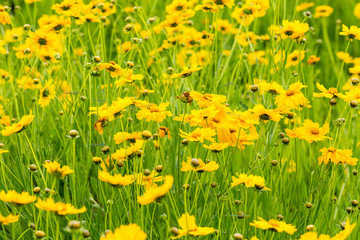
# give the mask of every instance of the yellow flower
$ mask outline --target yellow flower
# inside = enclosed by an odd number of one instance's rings
[[[142,205],[146,205],[158,200],[164,196],[172,187],[174,179],[173,178],[171,175],[166,175],[165,178],[164,184],[160,186],[154,185],[156,186],[152,186],[146,189],[144,195],[140,196],[138,196],[137,201]]]
[[[230,145],[227,143],[217,143],[215,142],[209,145],[203,144],[203,147],[212,151],[213,152],[220,152],[228,147]]]
[[[48,173],[58,178],[64,178],[65,176],[74,172],[70,167],[66,166],[61,167],[60,163],[56,162],[58,161],[49,162],[51,161],[46,161],[43,166],[46,168]]]
[[[345,25],[343,23],[342,28],[342,32],[338,33],[341,35],[346,36],[352,41],[354,39],[360,40],[360,29],[356,26],[350,26],[350,28],[349,28]]]
[[[274,230],[278,232],[285,232],[291,235],[295,233],[297,230],[294,225],[286,224],[285,222],[272,219],[268,221],[265,220],[260,217],[258,217],[259,221],[254,220],[253,223],[251,223],[248,225],[265,230]]]
[[[338,93],[337,89],[332,87],[328,89],[325,88],[322,84],[318,83],[316,83],[317,88],[322,92],[320,93],[313,93],[313,96],[316,97],[323,97],[331,99],[332,98],[338,98],[336,97],[343,98],[344,96],[344,95],[340,93]]]
[[[303,106],[307,104],[307,100],[301,91],[302,88],[307,87],[301,83],[297,82],[290,85],[288,89],[279,95],[275,98],[275,102],[279,108],[284,109],[290,110],[296,108],[300,106]]]
[[[192,66],[192,67],[185,69],[179,73],[175,74],[171,75],[172,80],[174,78],[186,78],[191,76],[192,74],[193,73],[198,71],[202,69],[202,67],[196,67]]]
[[[309,27],[310,26],[306,23],[301,23],[300,21],[296,20],[293,22],[291,22],[287,20],[283,20],[282,25],[281,32],[280,32],[282,40],[283,39],[289,38],[296,39],[302,39],[304,36],[307,31],[308,33]]]
[[[135,143],[136,141],[141,139],[141,132],[135,132],[131,133],[125,132],[119,132],[114,135],[114,140],[116,144],[120,144],[124,142],[125,141],[127,141],[131,143]]]
[[[0,5],[0,24],[5,25],[7,24],[11,24],[11,22],[9,14],[6,10],[4,6],[2,5]]]
[[[32,112],[31,109],[29,115],[24,115],[20,120],[18,123],[15,123],[10,126],[5,127],[1,132],[3,136],[8,136],[12,134],[21,132],[22,131],[33,121],[34,117],[34,115],[32,115]]]
[[[45,28],[43,29],[39,29],[34,32],[30,32],[29,35],[31,42],[32,46],[34,46],[38,52],[40,49],[44,49],[45,51],[49,50],[50,51],[59,50],[61,46],[61,43],[59,37],[54,31],[50,31],[50,29],[49,28]]]
[[[275,82],[273,82],[269,83],[263,80],[258,85],[260,90],[260,94],[264,94],[265,92],[269,92],[269,93],[274,95],[281,94],[285,93],[285,91],[281,85]]]
[[[178,230],[179,234],[175,237],[172,237],[172,239],[176,239],[187,235],[196,236],[203,236],[211,234],[215,232],[215,228],[205,227],[201,227],[197,226],[195,221],[195,217],[188,214],[189,213],[184,213],[178,220],[178,222],[181,228],[181,229]]]
[[[52,198],[48,198],[44,201],[45,200],[38,199],[37,203],[35,205],[37,208],[42,210],[47,211],[53,212],[59,215],[65,216],[66,215],[78,214],[82,213],[86,211],[86,207],[83,207],[79,209],[77,209],[72,205],[68,203],[56,202],[56,204]]]
[[[216,135],[216,134],[215,130],[208,128],[196,128],[193,132],[187,133],[180,129],[180,135],[183,139],[184,138],[189,141],[195,142],[199,142],[203,143],[205,139],[211,142],[214,142],[214,140],[212,137]]]
[[[113,176],[109,174],[110,173],[104,171],[100,171],[98,175],[98,177],[101,181],[106,182],[112,185],[113,186],[125,186],[129,185],[135,181],[135,179],[133,175],[126,175],[116,174]]]
[[[238,177],[232,176],[232,180],[231,187],[234,187],[238,185],[243,184],[248,188],[252,188],[254,187],[260,190],[272,191],[269,188],[265,187],[265,180],[263,177],[259,176],[243,174],[236,173]]]
[[[355,7],[353,12],[356,18],[359,19],[360,19],[360,3],[357,3]]]
[[[166,111],[167,106],[168,108],[169,103],[162,103],[159,105],[154,104],[150,103],[151,104],[145,107],[142,107],[140,111],[136,114],[136,116],[139,120],[146,119],[147,122],[151,121],[162,122],[168,115],[168,117],[172,116],[172,113],[170,111]]]
[[[162,176],[156,176],[160,173],[158,173],[154,170],[148,175],[143,174],[145,173],[135,173],[134,178],[135,176],[136,184],[143,185],[147,188],[154,186],[157,186],[156,182],[159,182],[164,180],[165,178]]]
[[[308,65],[312,65],[320,61],[320,57],[314,56],[316,55],[311,55],[308,60],[307,63]]]
[[[127,240],[146,240],[147,236],[146,234],[138,225],[134,224],[130,224],[128,225],[122,225],[118,228],[113,231],[115,232],[108,232],[105,236],[101,236],[99,240],[122,240],[120,239]]]
[[[108,62],[110,63],[101,63],[99,64],[100,70],[101,70],[105,69],[108,73],[109,71],[111,76],[113,78],[123,75],[125,70],[120,67],[116,62],[112,61]]]
[[[329,125],[327,122],[322,126],[324,127],[319,127],[319,124],[312,121],[308,119],[306,119],[302,127],[299,127],[292,130],[288,129],[285,129],[286,133],[289,137],[294,138],[303,139],[310,143],[320,141],[322,141],[326,139],[332,139],[329,137],[325,136],[329,131]]]
[[[55,86],[56,85],[52,84],[52,80],[48,81],[46,83],[40,90],[39,98],[38,103],[41,107],[45,107],[49,105],[50,101],[55,98],[56,93],[55,90]]]
[[[295,7],[297,8],[294,10],[298,11],[302,11],[314,6],[315,4],[312,2],[305,2],[303,3],[302,3]]]
[[[139,74],[133,74],[133,70],[131,69],[126,69],[128,70],[124,70],[119,79],[120,80],[115,81],[115,85],[118,87],[122,86],[127,83],[132,83],[136,80],[141,80],[145,77],[143,75]]]
[[[23,205],[31,203],[35,201],[36,200],[36,196],[32,196],[27,192],[23,192],[20,194],[18,193],[14,190],[9,190],[6,194],[5,191],[1,191],[0,194],[0,200],[4,201],[5,202],[12,203],[20,205]]]
[[[4,217],[4,216],[0,214],[0,225],[8,225],[8,224],[17,222],[20,216],[20,215],[15,216],[12,214],[7,215],[9,216]]]
[[[231,8],[234,6],[234,0],[212,0],[213,2],[221,8],[224,6]]]
[[[216,171],[219,167],[219,166],[216,162],[212,161],[210,161],[206,163],[203,162],[202,159],[199,158],[195,159],[197,158],[192,159],[189,157],[187,162],[182,162],[181,172],[193,171],[201,173],[202,172],[209,172]],[[196,161],[196,164],[194,164],[194,161]]]
[[[357,158],[353,158],[352,155],[352,151],[351,149],[339,150],[341,149],[336,149],[333,147],[328,147],[330,148],[323,147],[325,148],[319,149],[322,154],[318,159],[319,165],[323,164],[321,163],[327,164],[330,162],[337,164],[343,164],[343,163],[354,166],[357,164],[358,160]]]
[[[270,120],[277,122],[279,122],[280,121],[282,117],[280,113],[276,110],[272,109],[266,109],[263,105],[259,104],[256,104],[254,108],[250,110],[255,117],[256,115],[256,117],[258,121],[262,121],[265,123],[269,121]]]
[[[323,5],[316,7],[316,11],[314,15],[315,18],[326,17],[330,16],[333,12],[333,8],[329,6]]]
[[[112,159],[114,159],[124,161],[131,159],[136,156],[138,151],[143,147],[143,140],[138,140],[133,144],[129,144],[131,145],[126,147],[118,150],[114,153],[112,155]]]

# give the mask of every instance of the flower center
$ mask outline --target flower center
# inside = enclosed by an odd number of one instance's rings
[[[319,129],[314,127],[314,128],[311,129],[311,133],[314,135],[318,135],[320,133],[319,130]]]

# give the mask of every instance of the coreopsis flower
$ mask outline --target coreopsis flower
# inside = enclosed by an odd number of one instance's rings
[[[150,103],[150,105],[145,107],[142,107],[138,113],[137,112],[136,116],[139,120],[146,119],[147,122],[151,121],[162,122],[168,115],[168,117],[172,116],[172,113],[170,111],[166,111],[166,109],[169,105],[169,103],[162,103],[159,105],[154,104]]]
[[[249,31],[247,32],[242,32],[238,35],[236,39],[239,44],[243,47],[249,46],[251,43],[251,45],[255,45],[256,44],[258,39],[259,39],[259,36],[253,32]]]
[[[124,70],[122,74],[120,76],[119,80],[117,80],[115,81],[115,85],[118,87],[122,86],[127,83],[132,83],[136,80],[141,80],[145,77],[143,75],[139,74],[133,74],[133,70],[131,69],[126,69],[128,70]]]
[[[234,4],[234,0],[212,0],[213,2],[214,3],[220,7],[221,8],[223,8],[225,6],[229,8],[232,8],[233,7],[235,3]]]
[[[71,18],[70,18],[62,15],[58,17],[47,26],[52,30],[56,32],[58,32],[68,26],[71,25]]]
[[[358,160],[357,158],[353,158],[352,155],[352,150],[350,149],[344,149],[344,150],[333,148],[335,147],[331,147],[327,148],[325,147],[321,149],[320,148],[321,155],[318,159],[319,165],[323,164],[321,163],[327,164],[331,162],[335,164],[343,164],[343,163],[354,166],[357,164]]]
[[[113,121],[113,120],[122,116],[122,112],[124,112],[128,107],[134,103],[132,99],[127,97],[123,99],[122,98],[118,98],[114,101],[112,103],[108,108],[105,104],[101,107],[103,110],[101,113],[99,110],[99,116],[107,116],[108,120],[109,121]],[[96,113],[96,110],[95,108],[93,112],[91,113]]]
[[[238,23],[244,26],[248,26],[249,25],[253,22],[255,18],[255,14],[260,8],[260,6],[252,4],[244,4],[240,7],[235,8],[231,15],[232,18],[236,19]]]
[[[250,65],[260,64],[264,64],[267,65],[268,63],[268,59],[265,58],[266,52],[264,51],[255,51],[247,54],[247,61],[248,61]]]
[[[195,221],[195,217],[188,214],[188,213],[184,213],[178,220],[179,226],[182,228],[178,230],[178,235],[174,237],[171,238],[174,239],[180,238],[187,235],[194,236],[203,236],[211,234],[215,232],[215,228],[205,227],[201,227],[197,226]]]
[[[36,201],[36,196],[32,196],[27,192],[23,192],[20,194],[18,193],[14,190],[9,190],[6,194],[5,191],[1,191],[0,194],[0,200],[9,203],[11,203],[19,205],[23,205],[31,203],[35,201]]]
[[[100,70],[101,70],[105,69],[108,73],[109,72],[112,78],[118,77],[122,75],[123,75],[125,70],[120,67],[116,62],[112,61],[108,62],[110,63],[99,63]]]
[[[320,83],[316,83],[317,88],[322,92],[318,93],[313,93],[313,96],[316,97],[323,97],[328,98],[330,99],[339,97],[340,98],[344,98],[344,95],[338,92],[336,88],[330,87],[332,88],[327,89],[321,84]]]
[[[271,109],[266,109],[263,105],[259,104],[256,104],[254,108],[250,110],[254,116],[258,117],[258,121],[262,121],[265,123],[269,121],[270,120],[277,122],[278,122],[281,120],[282,116],[277,110]]]
[[[157,130],[160,137],[162,138],[166,136],[169,138],[167,139],[171,139],[171,134],[169,128],[164,127],[166,126],[161,126],[161,127],[157,129],[159,130]]]
[[[165,177],[161,176],[157,176],[160,174],[154,170],[147,175],[143,173],[135,173],[134,175],[136,184],[143,185],[147,188],[154,186],[158,186],[157,185],[156,183],[165,180]]]
[[[309,8],[314,6],[315,4],[312,2],[306,2],[302,3],[296,6],[295,10],[298,11],[303,11]]]
[[[114,186],[118,187],[125,186],[132,184],[135,180],[134,176],[132,175],[125,175],[119,174],[111,175],[107,172],[103,171],[99,171],[98,177],[101,181],[106,182]]]
[[[213,136],[217,135],[216,134],[215,130],[210,128],[196,128],[193,132],[187,133],[180,129],[180,136],[185,139],[192,142],[199,142],[203,143],[205,139],[211,142],[214,142]]]
[[[78,4],[78,2],[77,1],[69,0],[64,0],[60,3],[54,4],[52,7],[52,8],[57,14],[62,15],[68,16],[70,15],[69,13],[72,9],[72,8]]]
[[[326,121],[322,128],[319,125],[319,123],[316,123],[308,119],[306,119],[303,124],[303,126],[296,128],[292,130],[288,129],[285,129],[286,133],[289,137],[294,138],[303,139],[310,143],[320,141],[322,141],[326,139],[332,139],[329,137],[325,136],[329,131],[329,125]]]
[[[191,9],[192,5],[191,2],[184,1],[180,0],[173,0],[170,4],[166,6],[166,12],[171,15],[176,15],[180,16],[185,19],[193,17],[195,13],[194,10]]]
[[[152,186],[146,189],[144,195],[140,196],[138,196],[137,201],[142,205],[147,205],[162,198],[165,194],[169,192],[169,191],[172,187],[174,179],[173,178],[171,175],[166,175],[165,178],[163,185],[159,186],[155,185],[156,186]]]
[[[34,32],[29,32],[29,36],[31,40],[31,45],[34,46],[37,51],[39,51],[42,49],[46,50],[53,51],[56,49],[59,49],[61,45],[59,37],[54,31],[50,31],[50,29],[49,28],[45,28],[43,29],[39,29]]]
[[[131,144],[129,144],[131,145],[124,148],[122,148],[118,150],[114,153],[112,155],[112,159],[124,161],[131,159],[136,156],[138,152],[143,146],[143,140],[136,140],[135,143]]]
[[[203,108],[213,104],[214,103],[216,103],[221,104],[226,102],[226,96],[222,95],[213,94],[207,93],[203,94],[195,91],[191,91],[190,94],[190,99],[191,97],[192,101],[196,101],[199,106],[199,107]]]
[[[351,57],[349,53],[346,53],[342,51],[337,52],[336,54],[338,58],[346,63],[352,63],[353,59],[353,57]]]
[[[193,73],[201,70],[203,68],[201,67],[190,66],[192,67],[185,69],[179,73],[172,74],[171,77],[172,79],[177,78],[185,78],[190,77]]]
[[[273,95],[276,95],[285,93],[285,91],[283,87],[279,84],[275,82],[273,82],[269,83],[265,81],[261,81],[258,85],[259,86],[260,94],[265,94],[263,93],[267,92]]]
[[[289,110],[294,109],[300,106],[303,106],[307,104],[307,100],[306,98],[301,91],[301,89],[306,87],[308,87],[299,82],[291,84],[287,90],[283,92],[275,98],[275,102],[279,108],[283,109],[287,109]]]
[[[316,55],[311,55],[307,61],[307,62],[308,65],[312,65],[320,61],[320,57],[314,56]]]
[[[4,149],[0,149],[0,154],[7,153],[10,151]]]
[[[147,235],[138,225],[134,224],[130,224],[128,225],[122,225],[118,228],[113,231],[115,232],[108,232],[103,236],[100,237],[100,240],[114,240],[118,239],[135,240],[146,240],[147,236]]]
[[[131,143],[135,143],[138,140],[142,139],[141,134],[141,132],[135,132],[131,133],[125,132],[119,132],[114,135],[114,140],[116,144],[120,144],[124,142],[125,141],[127,141]]]
[[[341,35],[346,36],[352,41],[354,39],[360,40],[360,28],[359,28],[356,26],[350,26],[350,28],[349,28],[345,25],[343,23],[342,28],[342,32],[338,33]]]
[[[281,32],[278,34],[280,34],[282,39],[290,38],[295,39],[302,39],[304,36],[307,31],[308,33],[309,27],[310,26],[306,23],[301,23],[300,21],[296,20],[293,22],[291,22],[287,20],[283,20],[282,25]]]
[[[55,86],[56,85],[52,84],[52,80],[48,81],[46,83],[40,90],[39,98],[38,103],[41,107],[45,107],[49,105],[50,101],[55,98],[56,95]]]
[[[232,25],[228,20],[224,19],[217,19],[215,23],[214,24],[215,29],[219,32],[223,34],[227,34],[232,32],[231,31],[233,27]]]
[[[201,11],[206,12],[212,11],[210,12],[214,13],[219,12],[219,7],[215,4],[211,1],[213,0],[205,0],[201,3],[203,4],[199,4],[195,6],[195,11],[203,10]]]
[[[10,214],[7,216],[6,217],[0,214],[0,225],[10,225],[8,224],[17,222],[20,216],[21,215],[16,215],[16,216],[12,214]]]
[[[51,161],[46,161],[43,165],[47,170],[48,173],[58,178],[64,178],[65,176],[74,172],[69,166],[65,166],[61,167],[60,163],[56,162],[58,161],[49,162]]]
[[[265,186],[265,180],[263,177],[259,176],[243,174],[236,173],[237,177],[233,176],[232,175],[232,180],[231,187],[233,187],[237,186],[241,184],[245,185],[248,188],[255,188],[260,190],[271,191],[271,189],[266,187]]]
[[[302,50],[302,51],[295,50],[287,56],[287,60],[285,66],[285,68],[288,68],[292,66],[296,66],[300,63],[299,62],[303,60],[305,56],[305,51]]]
[[[320,5],[322,6],[317,6],[315,12],[314,16],[315,18],[326,17],[330,16],[333,12],[333,8],[329,6],[325,5]]]
[[[181,170],[183,172],[193,171],[201,173],[202,172],[211,172],[216,171],[219,167],[219,165],[214,161],[208,161],[206,164],[202,159],[198,158],[194,158],[192,159],[189,157],[187,162],[184,162],[183,160]]]
[[[203,147],[212,151],[213,152],[217,153],[220,152],[225,149],[229,146],[229,143],[217,143],[215,142],[209,145],[203,144]]]
[[[20,120],[18,123],[15,123],[10,126],[4,127],[6,128],[2,130],[1,133],[4,136],[10,136],[11,134],[18,133],[24,130],[33,120],[35,116],[33,115],[31,109],[29,115],[24,115]]]
[[[354,14],[357,19],[360,19],[360,3],[357,3],[355,6],[353,13],[354,13]]]
[[[10,16],[8,12],[7,12],[5,7],[2,5],[0,5],[0,24],[4,25],[9,24],[11,24]]]
[[[75,208],[74,206],[69,203],[56,202],[56,204],[52,198],[48,198],[45,200],[43,200],[39,198],[36,203],[35,206],[39,209],[46,211],[53,212],[57,214],[62,216],[69,215],[78,214],[82,213],[86,211],[86,207],[85,206],[79,209]]]
[[[235,127],[230,126],[230,127],[223,125],[225,126],[219,126],[217,129],[217,134],[220,142],[223,143],[229,143],[229,146],[236,147],[240,149],[241,150],[245,149],[246,144],[247,145],[252,145],[256,144],[253,141],[258,139],[258,134],[255,127],[252,125],[246,129],[242,128],[240,125]]]
[[[102,116],[104,117],[101,117],[96,121],[94,125],[94,129],[101,135],[103,134],[103,128],[107,126],[108,122],[108,120],[107,116]]]
[[[259,228],[265,230],[273,230],[279,232],[285,232],[291,235],[295,233],[298,230],[293,225],[285,223],[285,222],[272,219],[268,221],[267,221],[260,217],[257,218],[260,220],[254,220],[253,223],[250,223],[250,226],[255,226],[253,227]]]
[[[20,41],[22,40],[24,31],[22,27],[18,27],[18,28],[7,29],[5,32],[5,34],[4,38],[5,42],[10,43]]]

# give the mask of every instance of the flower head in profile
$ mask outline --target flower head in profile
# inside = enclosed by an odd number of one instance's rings
[[[290,110],[296,108],[300,106],[303,106],[307,104],[307,100],[306,98],[301,91],[301,89],[307,87],[301,83],[298,82],[296,83],[291,84],[287,90],[283,92],[275,98],[275,102],[280,109],[285,109]]]
[[[19,205],[23,205],[31,203],[35,201],[36,201],[36,196],[32,196],[27,192],[23,192],[20,194],[18,193],[14,190],[9,190],[6,194],[5,191],[1,191],[0,194],[0,200],[9,203],[11,203]]]
[[[355,39],[360,40],[360,28],[359,28],[356,26],[350,26],[350,28],[343,24],[342,27],[342,32],[338,33],[343,36],[347,36],[351,41]]]
[[[219,167],[219,166],[216,162],[212,161],[208,161],[206,164],[202,159],[198,158],[191,158],[189,157],[187,162],[182,162],[181,172],[193,171],[201,173],[202,172],[211,172],[216,171]]]
[[[18,123],[15,123],[10,126],[4,127],[6,128],[2,130],[1,133],[4,136],[8,136],[15,133],[18,133],[24,130],[33,120],[35,116],[33,115],[31,109],[29,115],[24,115],[20,120]]]
[[[14,216],[16,215],[10,214],[7,216],[6,217],[0,214],[0,225],[10,225],[8,224],[17,222],[20,216],[21,215]]]
[[[322,84],[318,83],[316,83],[317,88],[322,92],[318,93],[313,93],[313,96],[316,97],[323,97],[331,99],[334,98],[343,98],[344,96],[343,94],[339,93],[337,89],[332,87],[331,87],[328,89],[325,88]]]
[[[133,70],[131,69],[127,69],[125,70],[124,70],[122,75],[120,76],[119,80],[115,81],[115,85],[118,87],[122,86],[128,83],[132,83],[136,80],[141,80],[145,77],[143,75],[139,74],[133,74]]]
[[[46,168],[48,173],[56,177],[61,179],[65,177],[65,176],[74,172],[70,167],[66,166],[61,167],[60,163],[56,161],[50,162],[52,161],[46,161],[43,166]]]
[[[269,188],[265,187],[265,180],[263,177],[259,176],[243,174],[236,173],[238,177],[232,176],[232,180],[231,187],[235,187],[235,186],[243,184],[244,185],[248,188],[254,188],[254,187],[260,190],[272,191]]]
[[[53,83],[52,85],[52,80],[48,81],[46,83],[40,90],[39,98],[38,103],[41,107],[45,107],[49,105],[50,101],[55,98],[56,93],[55,89],[55,85]]]
[[[205,227],[201,227],[197,226],[195,221],[195,217],[188,214],[188,213],[184,213],[178,220],[179,226],[182,228],[178,230],[178,234],[176,237],[172,237],[172,239],[176,239],[187,235],[194,236],[203,236],[211,234],[215,232],[215,228]]]
[[[116,228],[112,233],[111,231],[105,234],[105,236],[101,236],[100,239],[101,240],[114,240],[118,239],[135,240],[146,240],[147,236],[147,235],[138,225],[134,224],[130,224],[128,225],[122,225],[118,228]]]
[[[9,24],[11,24],[10,16],[8,12],[6,11],[6,7],[5,7],[2,5],[0,5],[0,24],[4,25]]]
[[[203,144],[203,147],[212,151],[213,152],[217,153],[220,152],[225,149],[229,146],[229,143],[217,143],[215,142],[209,145]]]
[[[56,213],[56,214],[64,216],[67,215],[79,214],[84,212],[86,211],[86,207],[83,207],[79,209],[76,208],[72,205],[68,203],[56,202],[56,204],[52,198],[47,198],[46,200],[38,199],[37,203],[35,205],[37,208],[42,210]]]
[[[123,75],[125,70],[120,67],[116,62],[112,61],[108,62],[110,63],[101,63],[99,64],[100,70],[101,70],[105,69],[108,73],[109,72],[112,78],[118,77],[122,75]]]
[[[170,175],[166,175],[165,178],[163,185],[159,186],[155,185],[156,186],[152,186],[146,189],[145,193],[141,196],[138,196],[137,201],[142,205],[146,205],[151,203],[155,201],[159,201],[165,194],[169,192],[169,191],[172,187],[174,180],[172,176]]]
[[[327,122],[322,126],[324,127],[320,127],[319,124],[312,121],[308,119],[306,119],[303,124],[303,126],[296,128],[292,130],[288,129],[285,129],[287,135],[292,138],[296,138],[305,140],[310,143],[320,141],[322,141],[326,139],[331,139],[330,137],[324,136],[329,133],[329,125]]]
[[[185,78],[190,77],[193,73],[201,70],[202,68],[203,67],[198,67],[192,66],[192,67],[185,69],[179,73],[174,73],[176,74],[171,75],[171,78]]]
[[[199,142],[203,143],[205,139],[211,142],[214,142],[213,136],[217,135],[216,134],[215,130],[208,128],[196,128],[193,132],[187,133],[183,131],[180,128],[180,135],[183,139],[184,138],[189,141],[195,142]]]
[[[285,223],[285,222],[272,219],[268,221],[267,221],[260,217],[257,218],[259,219],[258,221],[254,220],[253,223],[250,223],[250,226],[255,226],[253,227],[259,228],[265,230],[273,230],[279,232],[285,232],[291,235],[295,233],[297,230],[295,227],[295,226]]]
[[[314,6],[315,5],[314,2],[305,2],[303,3],[302,3],[298,5],[297,5],[295,10],[298,11],[303,11],[309,8]]]
[[[98,177],[101,181],[109,183],[110,185],[118,187],[125,186],[129,185],[135,181],[135,179],[133,175],[124,175],[124,176],[120,174],[111,175],[107,172],[103,171],[100,171],[98,175]]]

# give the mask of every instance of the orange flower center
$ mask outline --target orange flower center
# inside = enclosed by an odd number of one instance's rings
[[[289,96],[291,96],[295,94],[295,92],[293,90],[289,89],[286,91],[286,95]]]
[[[320,133],[319,130],[319,129],[314,127],[314,128],[311,129],[311,133],[314,135],[318,135]]]

